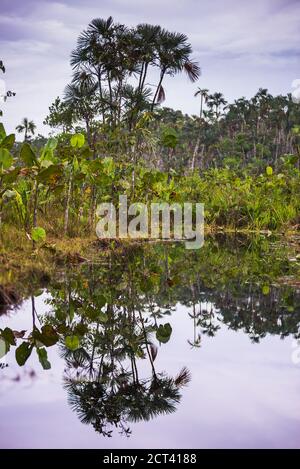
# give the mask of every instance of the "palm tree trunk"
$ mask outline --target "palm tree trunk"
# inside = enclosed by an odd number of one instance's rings
[[[146,76],[147,75],[148,63],[146,63],[144,69],[144,73],[141,85],[140,91],[142,92],[144,87]]]
[[[109,93],[110,105],[110,111],[111,119],[113,122],[113,108],[112,104],[113,98],[112,90],[111,79],[109,72],[108,74],[108,78],[107,76],[108,82]]]
[[[100,67],[97,71],[98,85],[100,97],[101,103],[101,110],[103,125],[105,122],[105,115],[103,107],[103,93],[102,86],[101,75],[101,71]]]
[[[139,78],[138,88],[139,92],[142,88],[141,89],[142,80],[144,72],[144,63],[143,61],[142,66]]]

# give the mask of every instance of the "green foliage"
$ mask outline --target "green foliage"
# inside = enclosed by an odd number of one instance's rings
[[[29,143],[26,142],[22,145],[20,153],[20,158],[22,159],[26,166],[30,167],[39,165],[38,164],[38,162],[36,156]]]
[[[44,229],[40,227],[34,227],[31,232],[31,236],[33,241],[37,243],[44,241],[45,241],[46,237],[46,233]]]
[[[9,350],[10,346],[9,345],[4,339],[0,337],[0,359],[4,357]]]
[[[44,345],[48,347],[55,345],[58,341],[59,340],[59,336],[55,329],[51,326],[51,325],[47,324],[42,327],[40,332],[37,328],[34,329],[33,336],[34,340],[35,340]]]
[[[13,331],[11,329],[6,327],[2,332],[1,330],[1,336],[5,341],[8,345],[16,345],[16,343]]]
[[[78,336],[74,335],[70,336],[67,336],[65,339],[65,345],[69,350],[73,351],[77,350],[80,346],[80,341]]]
[[[0,143],[0,147],[2,148],[6,148],[7,150],[11,151],[14,145],[15,141],[15,136],[14,134],[10,134],[10,135],[4,137]]]
[[[11,167],[13,160],[13,158],[8,149],[0,147],[0,171],[3,170],[9,169]]]
[[[3,140],[6,136],[6,133],[3,123],[0,123],[0,140],[3,141]]]
[[[161,141],[163,146],[174,149],[177,146],[178,142],[178,135],[175,129],[173,128],[165,128],[162,133]]]
[[[163,325],[162,324],[160,325],[159,326],[156,332],[156,337],[159,342],[163,343],[167,343],[170,339],[172,332],[172,328],[170,324],[171,323],[167,323]]]
[[[79,133],[74,135],[73,135],[70,142],[72,147],[75,148],[80,148],[84,145],[85,141],[85,138],[83,134]]]
[[[273,174],[273,168],[269,166],[266,167],[266,172],[267,176],[272,176]]]
[[[23,366],[26,362],[30,356],[33,349],[33,345],[29,342],[22,342],[21,345],[18,346],[15,352],[15,354],[16,360],[19,366]]]
[[[51,365],[49,361],[48,360],[47,350],[44,348],[38,348],[36,349],[39,360],[44,370],[48,370],[51,369]]]

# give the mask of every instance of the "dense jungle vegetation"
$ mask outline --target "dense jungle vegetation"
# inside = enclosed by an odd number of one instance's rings
[[[112,201],[117,205],[119,194],[126,194],[130,201],[149,202],[201,202],[205,204],[205,223],[210,229],[273,230],[297,230],[299,225],[300,185],[300,109],[290,96],[271,96],[266,89],[260,89],[252,99],[241,98],[229,104],[222,94],[197,87],[194,96],[199,102],[199,116],[190,116],[162,106],[167,93],[164,79],[184,72],[192,83],[200,78],[200,67],[193,58],[191,45],[184,34],[170,32],[158,26],[141,24],[134,28],[115,23],[111,17],[106,20],[94,19],[80,35],[71,56],[73,79],[66,87],[63,97],[56,97],[44,122],[53,129],[52,137],[47,139],[41,135],[35,136],[36,125],[26,117],[16,128],[17,132],[24,135],[24,142],[17,142],[14,134],[6,135],[4,124],[0,124],[0,211],[2,244],[7,243],[7,239],[20,238],[22,232],[36,244],[45,239],[46,234],[53,238],[94,236],[96,206],[99,202]],[[11,91],[4,98],[17,99]],[[6,72],[1,60],[1,72]]]

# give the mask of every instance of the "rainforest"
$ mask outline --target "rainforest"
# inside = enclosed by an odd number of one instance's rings
[[[65,82],[60,96],[49,96],[41,124],[35,122],[28,105],[27,117],[20,115],[16,123],[6,118],[10,106],[19,101],[19,89],[1,91],[0,132],[0,418],[8,429],[0,438],[0,448],[258,448],[299,447],[300,410],[299,406],[300,320],[300,100],[297,84],[284,94],[271,93],[266,87],[259,87],[254,94],[227,98],[223,92],[202,86],[202,62],[188,35],[153,23],[118,22],[111,17],[92,19],[78,34],[69,55],[69,83]],[[153,204],[169,204],[183,209],[187,203],[204,205],[204,242],[200,249],[186,249],[186,239],[175,237],[175,216],[170,218],[171,236],[144,236],[137,240],[126,236],[97,236],[96,227],[99,222],[99,203],[116,207],[115,218],[119,226],[121,195],[138,209]],[[183,101],[188,93],[196,104],[196,114],[165,105],[177,79],[185,82]],[[1,45],[0,74],[4,81],[9,74],[11,57]]]

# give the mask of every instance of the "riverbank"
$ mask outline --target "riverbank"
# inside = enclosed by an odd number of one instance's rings
[[[123,255],[128,254],[128,250],[141,245],[162,243],[162,240],[100,240],[94,235],[70,238],[66,237],[61,239],[52,235],[48,235],[46,241],[33,246],[32,240],[25,232],[3,224],[0,241],[0,286],[20,286],[24,278],[31,279],[32,285],[39,285],[51,278],[57,271],[65,266],[77,265],[81,263],[105,263],[111,253]],[[259,239],[274,240],[279,243],[289,246],[293,249],[293,257],[300,255],[300,233],[291,229],[279,232],[272,232],[268,230],[256,230],[236,229],[224,227],[206,227],[205,236],[210,238],[221,237],[243,239],[251,238],[255,240]],[[167,246],[175,240],[163,241]]]

